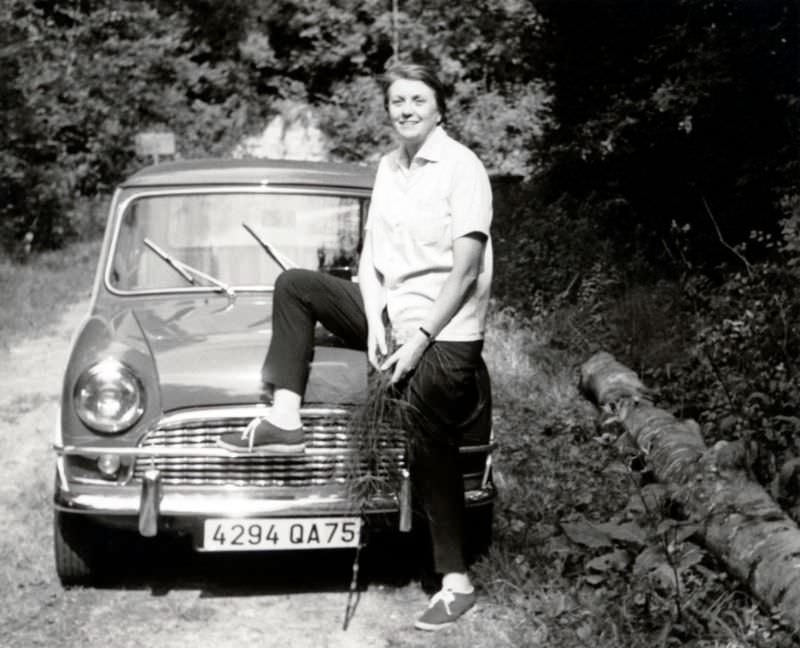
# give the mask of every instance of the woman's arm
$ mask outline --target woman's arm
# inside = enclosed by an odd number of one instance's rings
[[[368,328],[367,346],[369,362],[377,369],[379,368],[378,352],[384,358],[387,353],[386,334],[382,314],[386,301],[382,278],[376,269],[373,261],[372,252],[371,229],[367,229],[359,263],[358,277],[359,285],[364,305]]]
[[[478,232],[473,232],[457,238],[453,242],[453,267],[434,302],[428,315],[422,326],[433,338],[442,330],[457,312],[477,280],[480,270],[487,239],[486,235]],[[416,330],[407,342],[387,359],[380,368],[384,370],[394,367],[391,382],[396,382],[412,371],[416,366],[431,340],[420,330]]]

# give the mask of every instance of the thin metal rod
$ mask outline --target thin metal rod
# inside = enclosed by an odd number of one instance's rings
[[[399,19],[398,0],[392,0],[392,10],[393,54],[392,58],[394,63],[398,62],[400,52],[399,51]]]

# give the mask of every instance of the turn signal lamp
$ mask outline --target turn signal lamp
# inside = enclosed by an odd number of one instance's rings
[[[119,455],[109,454],[103,454],[98,457],[97,462],[98,469],[103,475],[111,478],[116,477],[121,465],[121,461]]]

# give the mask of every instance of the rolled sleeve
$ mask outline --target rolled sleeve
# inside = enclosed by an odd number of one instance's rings
[[[492,193],[488,174],[479,159],[470,152],[457,167],[453,183],[453,188],[448,199],[452,221],[452,238],[454,239],[476,232],[489,236],[492,217]]]

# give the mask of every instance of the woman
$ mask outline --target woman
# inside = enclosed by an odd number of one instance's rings
[[[490,184],[484,167],[473,153],[449,137],[441,126],[446,113],[443,85],[429,68],[405,63],[391,68],[383,78],[385,104],[400,147],[382,157],[376,177],[356,284],[314,271],[289,270],[276,281],[273,311],[273,337],[265,364],[266,379],[273,384],[273,404],[265,417],[253,421],[244,434],[226,434],[220,443],[233,451],[303,452],[304,445],[299,411],[313,351],[313,328],[318,321],[355,348],[365,349],[374,368],[389,373],[393,392],[415,416],[407,432],[410,438],[410,466],[414,487],[430,523],[435,570],[443,575],[441,587],[414,626],[431,631],[450,625],[475,603],[475,594],[467,572],[463,546],[464,493],[458,461],[458,428],[488,402],[479,397],[478,383],[485,368],[481,356],[492,271],[492,255],[489,231],[492,214]],[[386,319],[391,324],[391,340],[387,340]]]

